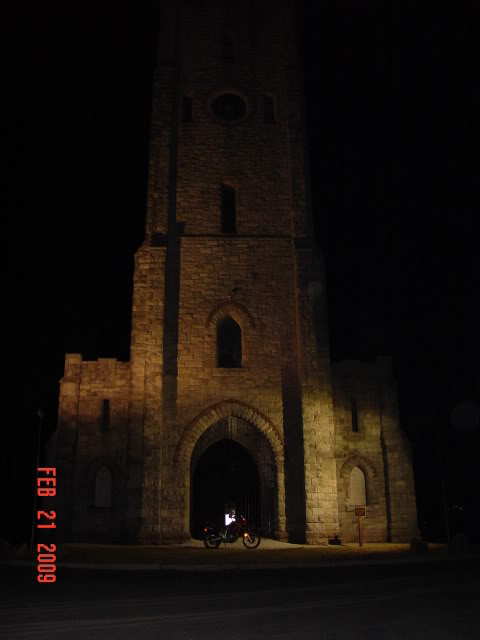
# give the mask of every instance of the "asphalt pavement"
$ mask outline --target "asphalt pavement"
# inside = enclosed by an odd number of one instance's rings
[[[478,557],[447,557],[438,562],[349,565],[334,565],[313,568],[263,569],[255,571],[228,570],[212,572],[159,570],[125,570],[58,568],[56,584],[37,584],[35,566],[0,566],[4,591],[0,608],[0,637],[16,639],[31,638],[54,639],[141,638],[199,640],[205,638],[318,638],[322,639],[453,638],[480,638],[480,628],[478,616],[480,561]]]

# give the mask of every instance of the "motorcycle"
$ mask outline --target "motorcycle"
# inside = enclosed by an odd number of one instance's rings
[[[246,518],[242,515],[237,519],[233,513],[232,520],[229,525],[220,529],[214,527],[211,523],[207,523],[204,527],[204,544],[206,548],[210,549],[219,547],[222,542],[226,545],[228,543],[235,543],[241,535],[245,547],[249,549],[254,549],[258,547],[261,541],[260,534],[256,531],[250,529]]]

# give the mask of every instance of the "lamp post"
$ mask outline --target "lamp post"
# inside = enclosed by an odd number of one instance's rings
[[[37,476],[40,458],[41,433],[43,421],[45,415],[42,409],[39,409],[37,412],[38,421],[37,426],[37,442],[36,461],[34,477],[34,495],[33,502],[32,523],[30,545],[30,549],[33,553],[35,534],[36,513],[37,503]]]

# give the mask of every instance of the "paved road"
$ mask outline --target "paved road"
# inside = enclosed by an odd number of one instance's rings
[[[22,567],[0,567],[4,589],[0,609],[0,638],[80,639],[115,638],[115,640],[149,638],[161,639],[246,638],[316,638],[325,640],[363,638],[382,640],[392,638],[479,638],[480,560],[420,565],[404,565],[223,572],[103,571],[59,569],[57,583],[50,585],[36,585],[34,569]]]

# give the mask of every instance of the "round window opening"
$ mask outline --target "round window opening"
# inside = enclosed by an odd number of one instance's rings
[[[212,101],[211,105],[213,113],[219,118],[225,121],[232,122],[241,119],[246,115],[247,107],[245,101],[238,95],[230,93],[226,93],[218,96]]]

